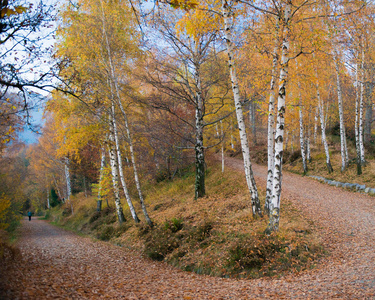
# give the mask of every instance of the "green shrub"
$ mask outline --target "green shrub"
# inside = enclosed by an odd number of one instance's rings
[[[172,218],[170,221],[166,221],[164,224],[165,229],[172,231],[174,233],[182,229],[183,227],[183,219],[181,218]]]

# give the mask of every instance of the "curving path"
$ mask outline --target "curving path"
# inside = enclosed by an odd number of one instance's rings
[[[19,244],[23,259],[12,263],[0,265],[0,299],[189,299],[362,299],[375,299],[375,197],[354,193],[320,183],[314,180],[285,172],[283,178],[283,197],[287,197],[321,228],[322,235],[326,245],[334,254],[322,261],[318,268],[278,279],[239,280],[216,278],[177,270],[163,263],[155,262],[142,258],[126,249],[75,235],[39,220],[23,221],[22,234]],[[253,169],[259,183],[265,185],[266,168],[255,165]],[[242,161],[227,158],[227,166],[242,170]]]

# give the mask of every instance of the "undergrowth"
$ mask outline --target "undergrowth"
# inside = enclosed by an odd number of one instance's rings
[[[214,166],[209,169],[206,182],[207,196],[194,201],[194,174],[187,172],[177,174],[173,180],[164,179],[155,184],[148,184],[145,189],[146,201],[149,213],[154,223],[153,227],[148,226],[144,221],[139,224],[133,223],[129,210],[124,208],[126,222],[119,226],[114,208],[105,206],[101,212],[96,212],[96,201],[94,197],[88,198],[79,195],[73,198],[74,214],[70,212],[68,203],[65,207],[51,209],[50,220],[67,228],[91,235],[101,240],[110,241],[119,245],[123,245],[137,251],[150,259],[167,262],[183,270],[223,277],[240,277],[253,278],[278,275],[314,267],[318,258],[324,254],[324,250],[321,246],[313,224],[301,216],[287,199],[283,199],[279,233],[268,236],[263,233],[267,226],[268,218],[252,219],[251,214],[251,207],[244,176],[241,172],[226,170],[221,174],[221,166],[213,162],[208,163]],[[134,200],[138,216],[142,218],[141,206]],[[260,189],[261,200],[264,198],[264,191]]]
[[[311,154],[311,161],[307,162],[308,170],[307,175],[312,175],[321,176],[328,179],[346,183],[353,183],[364,184],[375,189],[375,161],[374,152],[367,152],[366,160],[367,162],[362,168],[362,174],[358,176],[357,171],[356,156],[355,149],[351,143],[348,143],[349,151],[349,162],[347,167],[342,173],[341,168],[341,162],[340,143],[330,143],[330,158],[333,169],[333,173],[329,173],[326,164],[326,157],[324,151],[321,146],[313,147]],[[296,158],[292,161],[287,161],[283,167],[284,169],[298,174],[303,175],[302,159],[299,149],[294,155]]]

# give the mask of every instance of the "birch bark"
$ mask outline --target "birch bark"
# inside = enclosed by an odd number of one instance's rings
[[[363,129],[363,117],[364,97],[364,82],[365,78],[364,69],[364,50],[362,46],[361,55],[361,72],[360,89],[360,93],[359,114],[359,123],[358,127],[359,143],[360,154],[361,162],[362,166],[365,162],[365,155]]]
[[[307,161],[311,162],[311,154],[310,141],[311,131],[309,126],[307,133],[308,135],[306,141],[306,157]]]
[[[114,103],[112,103],[112,114],[113,130],[114,134],[116,151],[117,155],[117,161],[119,172],[121,182],[125,196],[127,202],[131,213],[132,217],[136,223],[139,223],[140,221],[137,215],[134,207],[132,203],[130,195],[128,190],[123,172],[122,157],[119,145],[118,133],[116,121],[115,116],[115,112]]]
[[[130,152],[134,175],[136,186],[138,193],[142,210],[146,221],[151,227],[153,224],[148,214],[147,209],[145,204],[138,174],[137,165],[135,160],[135,156],[133,144],[133,138],[132,138],[126,113],[121,102],[121,100],[119,103],[124,119],[125,128],[129,145]]]
[[[104,146],[101,150],[101,162],[99,180],[99,184],[97,200],[97,211],[101,211],[102,205],[102,183],[104,174],[105,160],[105,151]]]
[[[283,39],[281,53],[281,64],[279,82],[277,116],[275,138],[275,152],[272,193],[270,209],[269,222],[266,232],[268,234],[279,229],[280,211],[280,202],[282,179],[282,167],[283,149],[284,133],[286,101],[286,87],[288,78],[289,52],[289,39],[290,23],[289,25],[291,10],[291,1],[289,0],[285,3],[283,21]]]
[[[262,216],[261,208],[259,199],[258,192],[253,174],[252,169],[250,158],[250,153],[244,120],[242,107],[240,99],[239,90],[237,79],[233,49],[233,45],[231,29],[230,18],[232,17],[228,3],[226,0],[222,0],[222,13],[224,20],[224,33],[226,44],[226,48],[228,56],[228,64],[230,72],[231,82],[235,105],[237,119],[240,137],[241,145],[243,157],[246,180],[251,197],[252,207],[252,212],[254,217]]]
[[[304,131],[303,118],[301,92],[299,92],[299,116],[300,134],[300,143],[301,153],[303,165],[304,175],[306,175],[308,170],[307,165],[306,155],[305,144]],[[300,85],[299,83],[299,87],[300,89]]]
[[[64,166],[65,171],[66,187],[67,200],[69,201],[71,208],[72,215],[74,213],[73,206],[71,199],[71,197],[70,197],[72,193],[71,188],[70,169],[69,171],[69,161],[68,157],[66,157]]]
[[[326,165],[329,173],[333,172],[333,169],[330,161],[330,157],[328,145],[326,137],[326,132],[325,134],[326,129],[325,122],[323,105],[323,101],[320,96],[319,87],[317,83],[317,94],[318,104],[320,119],[322,135],[322,142],[324,146],[326,158]]]
[[[204,106],[201,93],[201,82],[199,64],[195,64],[195,78],[197,89],[195,103],[196,103],[195,114],[195,135],[195,163],[196,167],[195,186],[195,199],[205,196],[205,162],[204,158],[203,137],[203,124]]]
[[[224,173],[225,163],[224,149],[224,145],[225,141],[224,142],[223,127],[222,120],[220,120],[220,126],[222,142],[221,145],[221,153],[222,169],[222,173]]]
[[[150,219],[145,206],[144,201],[137,170],[134,153],[134,150],[128,122],[127,115],[123,107],[121,99],[120,94],[117,77],[114,68],[112,60],[112,53],[107,34],[105,20],[106,20],[103,7],[103,3],[101,0],[102,16],[102,29],[103,35],[105,39],[106,50],[108,55],[108,60],[110,71],[111,90],[113,85],[116,92],[117,102],[119,106],[123,116],[125,123],[125,127],[130,148],[134,174],[136,186],[138,192],[143,213],[144,213],[146,221],[149,225],[152,225],[151,219]],[[136,213],[129,194],[124,177],[121,157],[121,153],[119,150],[119,144],[115,121],[114,119],[114,124],[116,141],[116,145],[118,156],[120,172],[120,176],[122,184],[128,205],[130,209],[132,216],[136,223],[139,223],[140,221]],[[114,104],[112,104],[112,108],[114,111]]]
[[[338,53],[336,49],[334,49],[334,60],[336,75],[337,86],[338,102],[339,114],[340,126],[341,156],[341,169],[342,173],[346,168],[347,164],[347,157],[346,140],[345,131],[344,118],[343,107],[342,98],[342,94],[340,78],[339,60]]]
[[[357,164],[357,175],[361,175],[362,174],[362,170],[361,153],[359,141],[359,125],[358,127],[359,121],[359,92],[358,85],[359,87],[358,73],[358,69],[359,67],[357,63],[356,68],[356,85],[355,83],[356,89],[356,96],[355,115],[355,140],[356,144]]]
[[[120,192],[118,184],[118,166],[117,162],[116,153],[115,139],[113,130],[113,120],[111,120],[110,123],[109,143],[108,148],[109,146],[109,154],[111,170],[112,177],[112,181],[114,193],[116,210],[118,216],[118,220],[121,225],[125,220],[125,218],[123,214],[123,211],[120,198]]]
[[[268,170],[267,173],[267,182],[266,191],[265,206],[264,208],[266,213],[269,214],[270,210],[270,205],[272,193],[273,178],[274,162],[274,152],[275,120],[275,116],[274,112],[275,108],[275,91],[277,71],[278,61],[278,48],[279,20],[278,20],[275,27],[276,31],[274,44],[272,67],[271,74],[270,93],[269,97],[268,114],[267,139],[267,158],[268,156],[267,165]]]
[[[47,189],[47,209],[50,209],[50,204],[49,191],[47,187]]]

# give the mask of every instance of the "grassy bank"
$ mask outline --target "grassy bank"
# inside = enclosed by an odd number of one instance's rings
[[[254,220],[251,216],[250,202],[243,173],[227,170],[222,174],[220,165],[215,165],[207,170],[207,196],[194,201],[193,187],[194,179],[193,168],[184,172],[182,176],[171,181],[165,181],[145,186],[146,201],[150,215],[155,225],[152,229],[143,222],[134,224],[129,211],[125,209],[126,222],[119,227],[113,205],[109,207],[105,204],[102,212],[96,212],[96,201],[94,197],[86,198],[81,194],[73,198],[75,213],[71,216],[69,206],[52,209],[48,214],[49,219],[54,223],[77,232],[86,234],[130,248],[154,260],[165,261],[183,270],[223,277],[242,277],[253,278],[278,275],[314,267],[317,259],[324,254],[313,223],[303,217],[291,204],[287,199],[283,199],[280,232],[269,236],[263,234],[268,222],[267,218]],[[140,207],[133,197],[139,217],[143,219]],[[260,190],[261,199],[264,199],[264,191]]]
[[[375,159],[374,157],[375,153],[368,150],[366,157],[366,164],[362,168],[362,175],[357,175],[357,169],[355,148],[351,145],[349,148],[349,163],[346,169],[342,173],[341,168],[341,158],[340,145],[339,141],[331,141],[336,137],[331,137],[330,152],[330,158],[333,169],[333,173],[329,173],[326,164],[326,157],[324,151],[317,147],[312,149],[311,160],[308,164],[308,171],[307,175],[321,176],[328,179],[346,183],[356,183],[375,188]],[[284,169],[298,174],[303,175],[302,160],[299,149],[293,153],[287,151],[286,155],[287,157],[286,162],[284,165]]]

